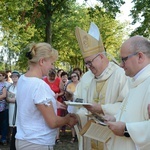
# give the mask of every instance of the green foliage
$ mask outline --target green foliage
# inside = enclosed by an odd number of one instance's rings
[[[2,40],[3,46],[7,47],[8,53],[7,51],[8,56],[15,56],[16,63],[15,67],[24,73],[26,70],[28,65],[25,56],[27,50],[27,45],[32,42],[43,42],[43,41],[53,44],[51,45],[59,51],[59,59],[56,63],[56,68],[65,65],[69,67],[65,67],[69,69],[76,67],[84,68],[83,61],[75,35],[75,27],[78,26],[87,32],[91,21],[93,21],[97,24],[100,29],[103,40],[106,50],[117,58],[117,51],[122,42],[123,30],[122,31],[123,26],[118,22],[114,20],[115,14],[119,11],[119,7],[123,4],[122,0],[111,1],[113,0],[106,1],[102,0],[101,2],[101,6],[95,6],[95,8],[86,8],[84,5],[82,6],[75,4],[75,0],[26,0],[23,1],[15,0],[15,2],[10,0],[3,0],[0,2],[1,6],[0,13],[0,23],[1,29],[4,35]]]
[[[133,1],[135,5],[134,6],[131,11],[131,15],[133,19],[132,25],[133,24],[140,23],[140,25],[136,30],[132,32],[131,36],[135,35],[139,34],[137,35],[142,35],[148,38],[150,38],[150,20],[149,22],[150,18],[150,0],[140,0],[136,1]]]
[[[75,33],[75,28],[76,26],[80,26],[81,28],[81,23],[83,28],[83,25],[87,25],[88,20],[84,19],[86,15],[88,19],[87,12],[87,10],[83,9],[82,8],[78,6],[72,5],[72,7],[69,13],[67,14],[61,15],[61,18],[56,16],[60,14],[57,14],[53,16],[59,19],[55,21],[55,25],[52,27],[53,31],[53,40],[52,42],[54,47],[55,47],[58,49],[60,57],[59,60],[59,62],[68,62],[73,68],[77,66],[83,67],[82,60],[83,59],[80,52],[79,47],[76,40]]]
[[[98,7],[100,8],[104,8],[105,12],[106,13],[110,15],[115,18],[116,14],[116,13],[120,13],[120,7],[125,3],[124,0],[96,0],[100,2],[102,7]]]

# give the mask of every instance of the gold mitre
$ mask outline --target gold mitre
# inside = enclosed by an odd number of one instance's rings
[[[77,40],[79,44],[79,46],[83,56],[83,58],[85,58],[93,55],[96,54],[103,52],[104,52],[104,48],[101,37],[100,38],[100,33],[98,27],[93,23],[92,22],[89,30],[89,33],[86,32],[78,27],[77,26],[75,32]]]

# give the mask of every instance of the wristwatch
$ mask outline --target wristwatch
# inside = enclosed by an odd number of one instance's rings
[[[124,136],[126,137],[130,137],[130,136],[127,130],[126,126],[125,125]]]

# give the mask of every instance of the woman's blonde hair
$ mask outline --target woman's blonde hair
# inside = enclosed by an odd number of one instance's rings
[[[42,42],[43,43],[34,43],[30,45],[30,49],[29,52],[26,53],[26,57],[30,60],[28,60],[29,64],[36,63],[42,58],[49,58],[55,61],[57,60],[58,56],[58,51],[53,48],[52,47],[50,44]]]

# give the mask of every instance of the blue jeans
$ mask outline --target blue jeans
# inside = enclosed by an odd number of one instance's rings
[[[2,121],[1,126],[2,127],[1,130],[1,142],[3,142],[7,141],[8,129],[8,109],[5,109],[1,115],[4,115],[0,117],[2,117]]]

